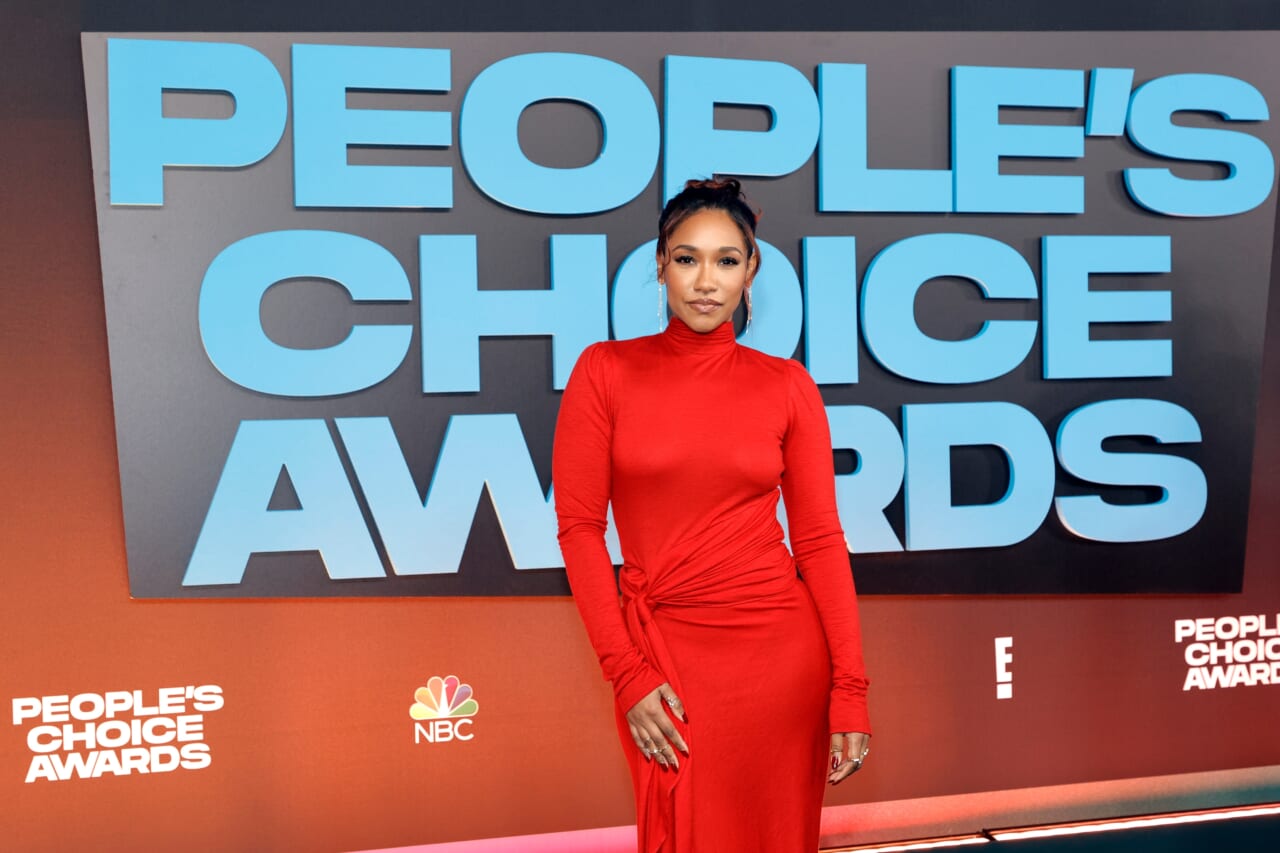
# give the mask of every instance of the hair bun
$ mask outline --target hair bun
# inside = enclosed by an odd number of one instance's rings
[[[739,180],[731,177],[687,180],[682,190],[666,202],[658,223],[658,255],[661,259],[667,255],[667,239],[678,225],[687,217],[704,209],[718,209],[727,214],[740,227],[746,246],[748,258],[755,257],[756,270],[759,265],[759,249],[755,239],[755,230],[760,213],[748,203]]]
[[[730,177],[718,179],[691,179],[686,182],[684,189],[688,191],[700,191],[724,194],[736,198],[743,198],[741,183],[738,179]]]
[[[723,178],[689,179],[680,193],[668,203],[669,207],[674,201],[679,206],[691,207],[697,209],[708,206],[739,211],[753,235],[761,212],[750,204],[739,180],[732,177]]]

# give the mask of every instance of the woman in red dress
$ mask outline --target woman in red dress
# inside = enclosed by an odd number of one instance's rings
[[[649,337],[595,343],[581,354],[563,395],[553,451],[553,477],[560,541],[573,594],[616,701],[618,726],[635,788],[641,853],[707,853],[724,850],[782,853],[816,851],[824,783],[837,783],[862,766],[870,732],[854,586],[835,502],[832,451],[823,400],[803,365],[737,344],[732,317],[742,299],[750,320],[750,288],[759,264],[755,217],[735,180],[691,182],[665,206],[659,222],[657,269],[671,317],[664,331]],[[611,501],[624,560],[616,580],[603,537]],[[785,503],[792,554],[775,515],[780,493]]]

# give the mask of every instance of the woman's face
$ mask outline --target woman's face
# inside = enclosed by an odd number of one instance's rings
[[[730,318],[738,305],[745,289],[750,286],[757,260],[755,256],[748,260],[746,243],[739,227],[725,211],[712,208],[694,213],[682,221],[669,237],[666,264],[659,256],[659,280],[667,286],[669,310],[692,329],[703,333],[711,331]]]

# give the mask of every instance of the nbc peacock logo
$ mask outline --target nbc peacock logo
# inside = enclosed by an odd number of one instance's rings
[[[418,687],[414,693],[414,701],[409,710],[409,715],[414,721],[414,744],[472,740],[475,734],[469,730],[479,709],[471,685],[464,683],[455,674],[442,677],[432,676],[425,686]]]

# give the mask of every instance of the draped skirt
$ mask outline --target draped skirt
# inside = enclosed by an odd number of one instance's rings
[[[640,853],[713,853],[732,850],[738,853],[811,853],[818,850],[821,806],[829,764],[828,704],[832,682],[828,645],[812,598],[800,578],[765,596],[726,604],[651,604],[648,629],[659,634],[668,659],[664,673],[684,705],[688,724],[676,723],[691,751],[678,770],[663,770],[656,762],[646,761],[633,742],[623,708],[617,708],[618,729],[636,793]]]

